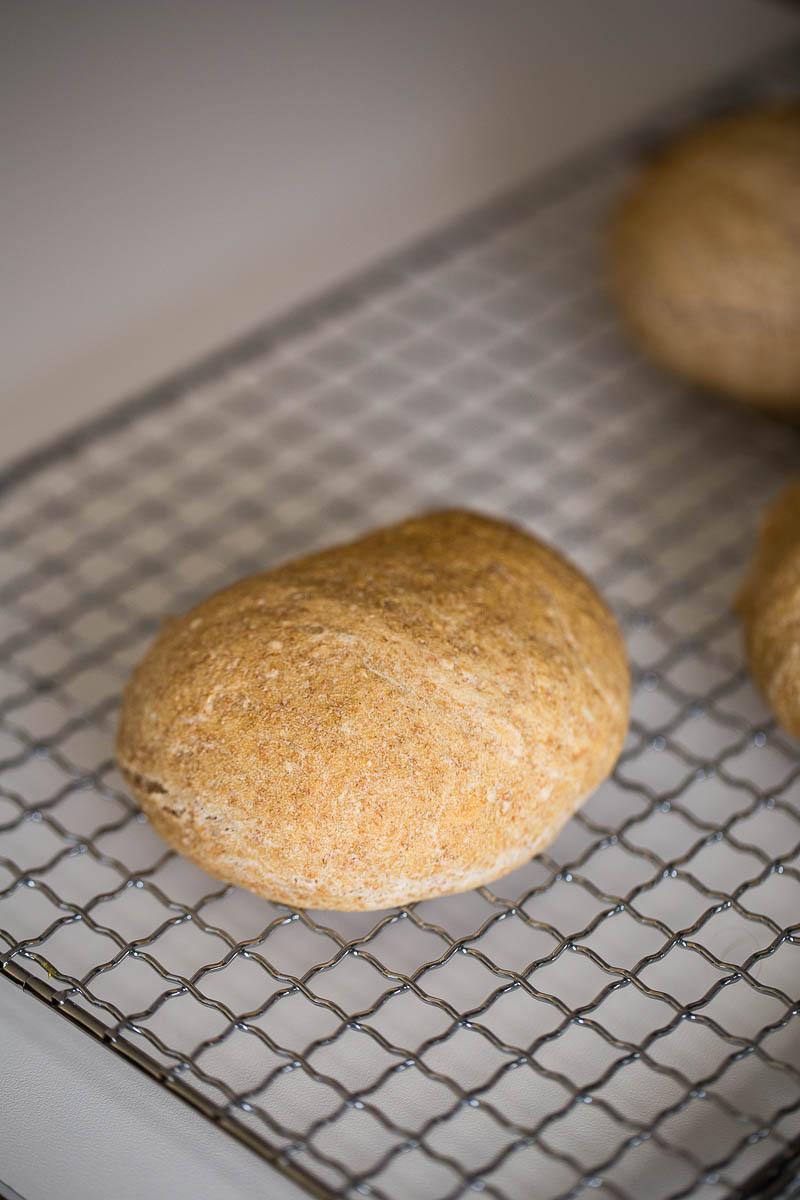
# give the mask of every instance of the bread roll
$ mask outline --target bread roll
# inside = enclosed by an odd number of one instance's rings
[[[738,596],[737,606],[743,621],[746,651],[751,673],[781,725],[795,737],[800,737],[800,482],[793,482],[781,493],[765,515],[753,564]]]
[[[658,361],[697,383],[774,412],[800,419],[800,105],[792,104],[721,118],[673,142],[640,177],[622,204],[611,231],[612,279],[619,303],[642,347]]]
[[[629,679],[624,646],[614,620],[589,582],[553,550],[508,524],[458,510],[422,516],[238,582],[167,623],[126,687],[118,739],[118,760],[131,788],[165,841],[215,876],[290,905],[356,910],[381,908],[468,889],[512,870],[550,842],[584,797],[609,773],[627,730]]]

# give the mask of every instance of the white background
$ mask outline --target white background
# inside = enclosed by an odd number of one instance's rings
[[[759,0],[432,0],[137,0],[136,4],[103,0],[4,0],[0,58],[0,138],[3,184],[0,194],[0,394],[5,395],[5,447],[19,449],[82,414],[144,384],[545,165],[799,32],[800,22],[790,9]]]
[[[293,2],[31,3],[4,4],[0,75],[2,164],[0,376],[3,457],[8,458],[127,393],[596,138],[640,119],[647,111],[785,41],[800,25],[789,10],[750,0],[550,0],[402,0],[297,0]],[[0,1176],[28,1200],[190,1197],[194,1200],[295,1195],[259,1161],[89,1039],[0,980],[0,1073],[5,1097],[0,1132]]]

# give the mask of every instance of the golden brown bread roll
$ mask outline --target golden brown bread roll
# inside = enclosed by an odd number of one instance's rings
[[[508,872],[550,842],[584,797],[608,774],[616,759],[627,728],[629,680],[625,651],[615,621],[589,582],[556,552],[510,525],[459,510],[422,516],[237,583],[166,624],[125,691],[118,741],[120,767],[159,833],[174,847],[217,877],[288,904],[357,910],[377,908],[468,889]]]
[[[763,521],[757,551],[749,573],[739,593],[737,607],[743,621],[747,657],[751,673],[781,725],[796,737],[800,737],[800,481],[787,486],[768,510]]]
[[[642,347],[662,364],[696,382],[768,410],[800,418],[800,103],[723,117],[675,141],[640,176],[621,205],[611,230],[612,281],[619,303]]]

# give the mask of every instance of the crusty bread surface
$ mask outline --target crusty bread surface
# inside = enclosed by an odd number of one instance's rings
[[[781,725],[795,737],[800,737],[800,480],[786,486],[765,514],[753,563],[739,593],[737,607],[743,622],[746,652],[751,674]]]
[[[796,102],[720,118],[673,141],[633,182],[612,223],[610,241],[612,286],[629,326],[644,350],[656,360],[698,384],[795,420],[800,419],[800,104]]]
[[[374,909],[468,889],[514,869],[551,841],[582,800],[612,769],[627,729],[630,674],[616,622],[590,583],[554,550],[509,524],[462,511],[446,511],[415,518],[236,583],[166,624],[126,687],[118,736],[118,761],[133,792],[166,842],[215,876],[290,905],[352,910]]]

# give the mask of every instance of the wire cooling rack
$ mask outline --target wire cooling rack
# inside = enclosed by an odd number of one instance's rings
[[[776,729],[746,678],[731,604],[758,514],[797,460],[800,437],[785,428],[686,390],[637,359],[621,335],[598,274],[603,221],[628,171],[637,139],[628,139],[538,183],[15,469],[7,476],[0,528],[4,556],[0,750],[0,962],[6,975],[133,1062],[319,1196],[443,1200],[478,1193],[499,1198],[774,1196],[791,1176],[800,1122],[800,765],[796,746]],[[618,767],[548,852],[490,888],[375,915],[295,911],[223,886],[166,850],[128,797],[111,758],[120,687],[166,612],[177,611],[241,574],[426,507],[463,503],[510,516],[556,542],[596,580],[624,623],[636,686],[630,735]],[[767,72],[772,91],[797,84],[797,54]]]

